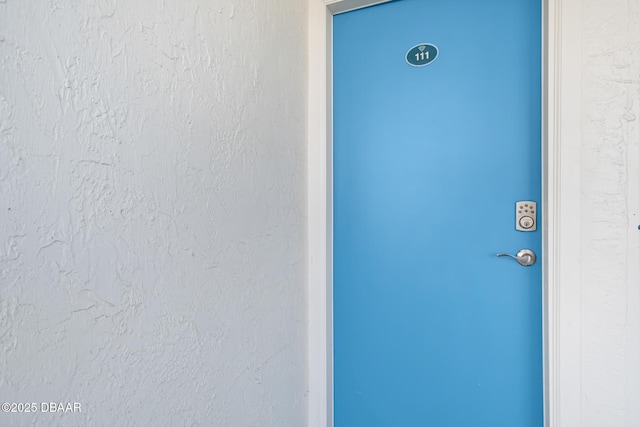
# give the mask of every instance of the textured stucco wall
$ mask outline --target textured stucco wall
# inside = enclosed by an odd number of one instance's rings
[[[586,427],[640,427],[640,153],[640,0],[583,0],[583,19],[582,162],[581,251],[582,272],[581,287],[581,397],[582,419],[579,425]]]
[[[80,402],[81,414],[0,414],[0,426],[113,425],[304,426],[306,422],[306,193],[306,2],[295,0],[46,0],[0,0],[0,402]]]

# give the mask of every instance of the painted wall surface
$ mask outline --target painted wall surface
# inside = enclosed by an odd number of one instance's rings
[[[586,427],[635,427],[640,425],[640,168],[640,0],[583,0],[583,11],[582,172],[582,206],[575,209],[581,212],[582,231],[581,254],[582,275],[581,282],[581,405],[582,419],[578,425]]]
[[[307,19],[306,2],[295,0],[72,0],[30,1],[0,0],[0,402],[37,403],[37,414],[0,413],[1,426],[114,425],[302,426],[306,424],[306,163]],[[41,402],[79,402],[81,413],[41,413]]]

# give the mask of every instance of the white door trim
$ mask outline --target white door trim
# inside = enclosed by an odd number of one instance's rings
[[[582,51],[582,0],[544,0],[543,110],[543,254],[545,382],[545,423],[547,427],[580,427],[580,263],[580,170]],[[338,13],[385,2],[389,0],[308,0],[309,22],[308,187],[308,343],[308,403],[309,427],[333,427],[332,244],[332,38],[332,15]]]

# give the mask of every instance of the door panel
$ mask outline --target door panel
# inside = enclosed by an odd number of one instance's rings
[[[400,0],[334,17],[334,303],[335,427],[416,426],[456,427],[487,426],[543,426],[541,264],[524,268],[510,258],[496,258],[497,253],[529,248],[541,255],[541,223],[535,232],[515,231],[515,201],[532,199],[540,204],[541,76],[540,1]],[[439,57],[427,67],[412,67],[405,62],[405,53],[418,43],[434,43],[439,49]]]

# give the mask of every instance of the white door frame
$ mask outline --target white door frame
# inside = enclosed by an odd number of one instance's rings
[[[545,427],[576,427],[580,426],[580,249],[580,165],[582,54],[582,0],[543,0],[543,151],[542,156],[543,198],[543,303],[544,323]],[[309,427],[333,427],[332,222],[332,15],[390,0],[308,0],[309,26],[308,183],[308,370],[308,401]]]

